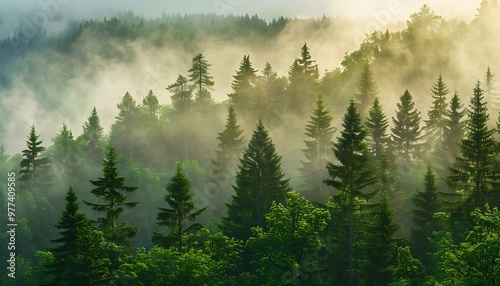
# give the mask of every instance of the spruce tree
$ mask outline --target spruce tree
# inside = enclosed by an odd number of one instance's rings
[[[46,188],[51,182],[49,167],[49,159],[42,157],[42,153],[45,151],[45,147],[42,146],[43,140],[39,140],[39,135],[36,134],[35,126],[33,125],[28,136],[27,145],[27,149],[23,150],[22,153],[23,158],[20,164],[21,169],[19,172],[20,175],[19,180],[27,190],[35,188],[39,189],[42,188]]]
[[[59,245],[51,250],[53,257],[53,262],[48,266],[47,273],[53,275],[53,281],[47,285],[96,285],[91,282],[102,282],[107,279],[105,268],[106,264],[102,257],[84,257],[85,250],[82,246],[82,242],[87,239],[85,235],[92,231],[90,223],[86,215],[79,212],[78,197],[71,186],[65,197],[66,202],[65,209],[55,227],[60,230],[61,237],[50,241]],[[99,245],[94,245],[91,247],[97,249],[103,246]],[[88,259],[93,259],[92,263],[88,263]]]
[[[164,198],[170,208],[159,208],[159,212],[157,218],[157,225],[167,227],[170,232],[168,237],[158,232],[153,233],[153,242],[166,248],[169,246],[175,246],[179,252],[184,252],[190,248],[189,242],[191,238],[187,235],[192,235],[201,230],[202,225],[198,223],[194,223],[196,217],[200,215],[206,208],[195,210],[193,199],[193,194],[191,191],[191,183],[184,173],[181,164],[177,163],[175,173],[166,187],[167,193]]]
[[[217,140],[219,141],[218,148],[216,151],[215,159],[211,160],[213,169],[210,179],[210,187],[211,197],[214,202],[214,207],[218,208],[220,203],[229,203],[233,189],[234,180],[238,162],[238,160],[244,148],[244,139],[242,135],[243,132],[238,125],[235,111],[233,106],[231,104],[228,108],[228,113],[225,128],[222,132],[218,133]],[[219,215],[224,210],[216,210]],[[224,205],[220,206],[225,209]]]
[[[424,177],[424,191],[417,191],[412,200],[415,206],[413,213],[413,218],[415,225],[411,231],[411,239],[414,256],[421,261],[426,268],[429,274],[435,274],[436,269],[436,265],[432,265],[431,255],[436,251],[435,247],[431,243],[431,239],[433,239],[435,232],[441,230],[441,226],[440,219],[434,216],[434,214],[441,210],[438,190],[436,186],[436,176],[433,172],[429,163],[427,167],[427,171]]]
[[[367,119],[365,125],[366,125],[367,133],[368,149],[373,158],[378,161],[385,155],[390,141],[388,134],[387,135],[388,122],[387,118],[383,111],[378,99],[379,98],[375,98],[371,107],[369,111]]]
[[[89,206],[95,211],[105,213],[105,217],[98,218],[99,227],[103,232],[106,239],[115,244],[126,247],[131,247],[130,239],[137,234],[137,228],[130,226],[125,223],[120,223],[120,216],[124,211],[124,207],[131,208],[136,206],[139,202],[126,202],[128,196],[123,194],[135,191],[137,187],[126,186],[124,177],[118,176],[117,171],[115,152],[113,147],[109,146],[103,161],[103,176],[94,180],[90,180],[90,183],[96,187],[90,192],[102,200],[102,204],[88,202],[84,201],[85,204]]]
[[[289,70],[288,75],[289,85],[287,89],[288,110],[297,114],[300,116],[306,114],[306,112],[312,108],[314,104],[314,99],[318,89],[318,81],[319,77],[318,68],[310,53],[309,48],[305,42],[301,49],[301,56],[295,60]]]
[[[180,74],[175,83],[169,85],[166,89],[172,93],[171,100],[173,109],[178,113],[186,113],[190,111],[192,107],[192,101],[193,103],[192,94],[192,87],[188,83],[188,79]]]
[[[490,67],[487,67],[487,70],[485,76],[485,89],[484,87],[485,102],[489,102],[492,113],[497,113],[500,109],[500,94],[496,92],[495,91],[495,80],[494,78],[495,74],[491,71]]]
[[[92,110],[90,115],[87,119],[83,126],[83,131],[82,136],[86,151],[85,158],[92,163],[96,165],[102,160],[103,154],[103,143],[104,139],[103,128],[101,125],[100,120],[95,107]]]
[[[468,118],[465,129],[465,136],[460,143],[460,155],[456,157],[454,166],[450,168],[450,174],[447,180],[452,187],[457,191],[463,192],[466,196],[467,208],[467,213],[477,207],[481,207],[488,202],[498,202],[499,192],[493,188],[493,183],[499,179],[499,175],[494,171],[494,167],[496,158],[496,144],[493,135],[494,130],[489,129],[487,125],[489,116],[479,80],[474,88],[474,92],[467,112]]]
[[[281,157],[277,155],[274,144],[260,119],[249,143],[244,152],[243,156],[240,160],[234,187],[235,192],[231,203],[227,204],[228,216],[224,218],[221,223],[221,228],[226,235],[239,239],[246,240],[251,236],[251,228],[255,226],[260,226],[265,228],[265,215],[269,212],[272,202],[280,203],[284,201],[287,192],[291,190],[289,186],[288,179],[284,179],[284,174],[280,165]]]
[[[339,200],[345,205],[346,214],[348,222],[347,269],[348,281],[348,285],[354,285],[353,249],[354,241],[354,213],[355,201],[357,198],[364,199],[368,198],[371,192],[367,187],[375,183],[376,179],[372,174],[369,164],[368,151],[365,142],[366,132],[361,123],[360,115],[357,110],[355,102],[352,98],[343,119],[341,135],[333,147],[333,152],[339,164],[336,165],[328,161],[327,168],[330,178],[324,181],[326,184],[337,189],[339,193],[337,196],[343,198]]]
[[[48,151],[51,156],[51,160],[55,173],[62,182],[68,181],[72,185],[77,185],[78,179],[82,179],[83,176],[80,156],[77,152],[77,146],[72,133],[64,122],[61,131],[52,139],[53,145]]]
[[[302,166],[300,169],[301,176],[304,182],[304,191],[309,194],[311,200],[319,202],[328,197],[325,194],[325,188],[322,181],[328,177],[326,169],[327,162],[331,161],[330,151],[332,144],[332,137],[336,129],[331,126],[332,117],[329,110],[324,106],[322,96],[318,94],[316,105],[306,126],[306,135],[309,139],[304,141],[306,148],[302,150],[306,158],[305,162],[301,160]]]
[[[393,149],[398,157],[398,161],[406,165],[411,164],[415,157],[417,157],[420,149],[420,112],[415,109],[413,99],[407,89],[400,98],[400,103],[397,104],[398,109],[396,112],[396,118],[392,117],[394,126],[391,129],[392,133]]]
[[[138,127],[139,109],[138,105],[129,92],[127,92],[122,98],[121,102],[117,104],[119,111],[118,116],[115,116],[116,120],[111,127],[109,142],[115,147],[117,152],[125,155],[129,158],[133,160],[136,156],[135,152],[140,150],[140,147],[138,143],[140,139]]]
[[[438,164],[436,167],[436,172],[442,177],[446,177],[448,175],[448,169],[453,163],[454,158],[459,155],[460,151],[459,144],[463,136],[465,123],[463,120],[465,113],[459,97],[456,91],[449,104],[449,110],[447,110],[445,121],[445,127],[443,136],[438,143],[438,151],[435,158]]]
[[[213,100],[210,93],[214,86],[213,77],[209,74],[210,68],[212,65],[208,63],[203,54],[199,53],[192,60],[192,67],[188,70],[189,74],[188,76],[190,84],[195,91],[195,102],[201,107],[205,107],[207,104],[212,102]]]
[[[263,74],[258,77],[258,80],[259,100],[253,103],[255,106],[255,110],[258,110],[263,121],[268,124],[277,124],[281,123],[277,117],[283,112],[285,101],[285,87],[287,83],[287,79],[284,77],[278,77],[277,72],[273,70],[271,64],[267,62],[264,68],[261,72]]]
[[[432,104],[431,108],[428,112],[429,119],[424,121],[426,124],[423,130],[425,132],[426,144],[426,151],[430,158],[434,158],[438,151],[438,147],[439,141],[443,138],[446,131],[446,124],[447,106],[446,97],[449,92],[446,85],[443,81],[441,75],[439,75],[438,79],[433,85],[431,91],[432,100]]]
[[[373,78],[371,67],[369,63],[365,63],[361,72],[358,82],[357,86],[358,90],[355,96],[359,104],[358,109],[362,117],[362,118],[366,118],[371,102],[373,102],[378,92],[376,84]]]
[[[363,273],[364,279],[367,285],[389,285],[393,280],[392,275],[393,267],[396,263],[397,249],[397,243],[395,234],[399,228],[395,223],[394,213],[389,203],[389,199],[386,194],[382,194],[381,200],[374,208],[370,215],[371,219],[368,223],[365,243],[367,243],[365,251],[366,255],[365,266]]]
[[[237,70],[231,85],[233,91],[228,95],[234,105],[235,110],[244,118],[252,121],[253,117],[252,113],[256,113],[251,103],[255,102],[257,95],[257,88],[256,90],[257,79],[256,70],[252,66],[249,55],[245,55],[240,63],[239,69]]]

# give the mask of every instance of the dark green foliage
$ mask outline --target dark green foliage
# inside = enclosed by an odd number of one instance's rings
[[[376,84],[373,78],[371,67],[369,63],[365,63],[363,67],[360,75],[358,80],[357,89],[357,93],[355,93],[355,97],[358,103],[358,109],[362,117],[362,118],[366,118],[370,105],[375,99],[378,92]]]
[[[99,116],[98,115],[95,106],[92,110],[90,115],[87,119],[83,126],[83,131],[82,136],[85,147],[85,159],[95,165],[97,165],[101,162],[103,155],[103,144],[104,138],[103,129],[101,125]]]
[[[319,74],[317,65],[310,55],[309,48],[305,42],[301,49],[301,56],[294,61],[288,72],[289,85],[286,92],[287,96],[288,106],[288,111],[294,113],[300,116],[305,115],[313,106],[315,97],[317,93]]]
[[[49,159],[47,158],[41,157],[43,152],[45,151],[45,147],[41,146],[43,142],[36,133],[35,127],[33,124],[27,142],[27,149],[22,151],[23,159],[20,163],[21,170],[19,172],[20,176],[19,179],[24,185],[25,190],[29,190],[33,188],[42,189],[47,188],[51,181],[49,169]]]
[[[108,275],[107,268],[109,265],[109,259],[104,258],[103,245],[104,241],[101,233],[94,230],[91,226],[87,216],[78,212],[78,198],[71,186],[66,196],[66,207],[62,214],[56,227],[60,232],[61,237],[51,241],[60,245],[51,250],[53,255],[51,261],[47,267],[47,273],[51,275],[52,282],[44,285],[99,285],[108,280]]]
[[[387,155],[387,149],[390,142],[389,137],[387,133],[388,123],[387,117],[383,111],[378,99],[379,98],[375,98],[371,107],[369,111],[368,116],[366,122],[368,149],[373,158],[377,161],[381,159],[385,155]]]
[[[271,64],[267,62],[262,72],[262,75],[258,76],[258,82],[257,87],[259,91],[257,98],[252,104],[253,108],[258,112],[260,117],[265,124],[272,124],[271,126],[279,124],[280,116],[285,107],[285,88],[288,83],[286,77],[278,77],[277,72],[273,70]]]
[[[193,243],[195,242],[197,233],[202,229],[202,225],[198,223],[194,223],[196,217],[200,215],[206,208],[195,210],[194,206],[193,195],[191,191],[191,184],[189,180],[183,172],[181,164],[177,162],[176,167],[176,172],[166,187],[167,193],[164,198],[170,208],[159,208],[159,212],[157,218],[157,224],[168,228],[170,232],[167,236],[157,232],[153,233],[153,242],[164,247],[174,246],[181,253],[193,248]]]
[[[175,82],[167,87],[167,90],[172,93],[171,99],[172,101],[172,106],[177,113],[182,113],[189,112],[192,107],[192,87],[188,85],[188,79],[180,74]]]
[[[369,167],[368,152],[365,142],[366,132],[361,123],[361,119],[356,107],[352,98],[343,119],[341,135],[334,144],[333,151],[335,156],[338,161],[338,166],[328,161],[327,169],[331,179],[324,180],[326,184],[335,188],[338,192],[337,196],[339,197],[342,210],[346,212],[344,215],[348,218],[347,261],[347,269],[348,285],[353,285],[354,281],[353,253],[354,237],[354,216],[355,200],[369,198],[370,191],[367,192],[367,187],[375,183],[376,179],[373,175]]]
[[[240,161],[235,183],[234,188],[235,192],[231,203],[227,204],[228,216],[222,219],[221,228],[226,235],[239,239],[246,240],[251,236],[251,227],[260,226],[265,228],[265,214],[267,214],[273,202],[283,202],[286,194],[290,189],[287,179],[284,179],[284,174],[280,165],[281,157],[277,155],[274,145],[270,137],[261,120],[260,120],[245,151]]]
[[[447,106],[446,97],[449,91],[446,85],[443,81],[441,74],[431,88],[432,104],[431,108],[428,112],[428,120],[424,120],[426,124],[423,130],[425,132],[426,146],[426,151],[429,157],[429,158],[433,158],[439,150],[438,147],[439,142],[443,139],[446,131],[446,124]]]
[[[493,135],[494,131],[488,128],[487,124],[489,116],[479,80],[474,89],[474,93],[467,111],[468,119],[466,123],[465,137],[460,141],[460,155],[456,157],[455,165],[450,168],[450,175],[447,180],[451,187],[455,190],[466,196],[467,212],[472,210],[477,207],[483,206],[487,202],[498,203],[499,199],[498,191],[493,189],[492,183],[498,179],[498,173],[494,172],[494,168],[496,157],[496,144]]]
[[[411,234],[412,249],[414,250],[414,256],[422,262],[429,274],[433,274],[437,272],[436,265],[432,265],[432,261],[431,256],[436,250],[431,241],[435,236],[435,232],[440,231],[442,227],[440,219],[434,216],[437,212],[441,210],[440,206],[440,202],[436,185],[436,177],[432,170],[429,164],[424,179],[424,190],[416,193],[412,200],[415,206],[413,213],[413,217],[415,225],[412,229]]]
[[[323,182],[328,176],[326,169],[327,162],[331,161],[331,155],[330,151],[332,144],[332,137],[337,128],[331,126],[332,117],[330,114],[330,110],[325,107],[323,103],[323,99],[320,94],[317,98],[316,106],[312,113],[307,125],[305,134],[309,140],[303,140],[307,148],[302,150],[307,160],[301,161],[302,165],[300,169],[301,176],[304,182],[304,191],[311,200],[319,202],[326,200],[328,194]]]
[[[396,112],[396,117],[392,117],[393,123],[392,132],[393,150],[396,154],[398,162],[404,167],[411,164],[419,155],[420,147],[420,132],[421,134],[420,125],[420,112],[415,109],[413,99],[407,89],[400,98],[400,102],[397,105],[398,109]]]
[[[381,200],[374,208],[370,215],[372,217],[369,222],[365,236],[366,249],[364,249],[365,256],[363,255],[359,258],[366,257],[365,262],[361,262],[363,270],[362,279],[368,285],[389,285],[393,279],[392,273],[395,265],[397,244],[395,238],[395,234],[399,227],[395,222],[394,215],[387,196],[383,193]]]
[[[125,186],[125,178],[117,175],[117,162],[115,156],[114,148],[109,146],[103,162],[103,176],[94,180],[89,181],[94,187],[90,193],[103,200],[102,204],[93,203],[85,201],[83,202],[95,211],[105,213],[105,217],[98,218],[99,227],[102,231],[106,239],[115,244],[126,247],[131,247],[130,240],[138,232],[135,227],[130,226],[126,223],[120,223],[119,220],[124,211],[123,207],[132,208],[136,206],[139,202],[127,202],[128,196],[122,193],[129,193],[135,191],[137,187]]]
[[[218,134],[217,138],[219,142],[216,152],[216,158],[211,161],[213,168],[209,183],[211,198],[213,202],[210,209],[220,216],[225,212],[225,204],[230,202],[233,191],[233,187],[238,160],[244,148],[244,139],[242,135],[243,132],[238,125],[234,108],[231,104],[228,108],[228,113],[224,130]]]

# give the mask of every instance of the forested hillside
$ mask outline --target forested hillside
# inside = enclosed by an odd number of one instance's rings
[[[15,279],[10,269],[2,273],[2,285],[498,285],[500,281],[500,99],[495,73],[500,69],[498,30],[500,26],[500,2],[483,0],[472,21],[442,18],[425,5],[405,22],[368,31],[360,44],[355,33],[365,27],[355,20],[324,17],[320,19],[280,18],[268,22],[256,16],[222,16],[213,14],[167,15],[149,20],[131,12],[69,25],[63,35],[42,33],[26,41],[22,32],[0,41],[0,97],[3,102],[0,114],[0,162],[2,190],[0,204],[10,209],[0,213],[3,222],[15,222]],[[11,249],[2,243],[1,258],[5,262],[12,257]],[[5,223],[1,227],[2,242],[11,239]]]

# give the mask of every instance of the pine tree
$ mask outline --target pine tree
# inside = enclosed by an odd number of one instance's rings
[[[323,180],[327,178],[326,166],[328,161],[331,161],[330,150],[332,143],[332,137],[336,129],[331,126],[332,117],[329,110],[324,106],[322,97],[320,94],[317,98],[316,107],[313,111],[311,117],[306,126],[306,131],[305,135],[311,139],[304,141],[306,148],[302,150],[306,158],[306,161],[301,161],[302,165],[300,170],[302,178],[304,182],[304,188],[305,192],[309,193],[311,200],[320,202],[327,197],[324,192]]]
[[[414,109],[414,103],[411,95],[407,89],[400,98],[400,103],[397,104],[398,109],[396,112],[396,118],[392,118],[394,126],[391,128],[393,145],[394,150],[399,157],[401,163],[411,164],[414,158],[417,157],[420,149],[420,132],[421,134],[420,125],[420,112]]]
[[[257,88],[256,90],[257,79],[256,70],[252,67],[252,63],[250,62],[249,55],[245,55],[240,63],[239,69],[233,77],[234,79],[231,84],[233,92],[228,95],[234,105],[235,110],[244,118],[248,120],[252,120],[253,118],[251,114],[254,112],[253,108],[249,108],[256,99],[257,95]]]
[[[434,238],[434,234],[441,229],[440,219],[434,216],[435,213],[441,210],[438,190],[436,186],[436,177],[429,164],[427,167],[427,171],[424,177],[424,191],[417,191],[412,200],[415,206],[413,213],[413,217],[415,225],[411,231],[411,236],[412,248],[414,251],[414,256],[421,261],[426,268],[429,274],[433,274],[437,270],[435,265],[431,265],[431,255],[436,251],[435,246],[432,245],[430,240]]]
[[[91,282],[103,282],[106,278],[106,270],[99,266],[105,266],[105,262],[102,260],[95,261],[91,264],[85,262],[86,260],[95,258],[99,259],[99,257],[83,257],[83,253],[87,251],[82,248],[82,242],[85,238],[85,235],[91,232],[91,228],[90,223],[86,215],[79,213],[78,197],[71,186],[65,197],[66,203],[65,209],[62,214],[56,226],[60,231],[61,237],[50,241],[59,245],[51,250],[53,257],[53,262],[49,265],[47,273],[53,275],[53,281],[48,285],[96,285]],[[93,244],[93,248],[98,248],[102,246]]]
[[[160,105],[157,97],[154,95],[152,90],[149,90],[146,96],[143,98],[142,103],[142,109],[145,114],[149,117],[158,120],[158,118],[160,110]]]
[[[192,60],[192,67],[188,70],[189,74],[188,77],[191,84],[194,90],[196,90],[195,95],[195,101],[198,105],[205,106],[213,101],[210,92],[213,88],[214,85],[213,78],[209,73],[211,66],[201,53],[195,56]]]
[[[85,204],[89,206],[95,211],[100,212],[105,212],[105,217],[98,218],[99,227],[103,232],[106,239],[113,243],[126,247],[130,247],[130,239],[137,234],[137,228],[130,226],[125,223],[119,223],[120,217],[124,211],[123,207],[132,208],[136,206],[139,202],[126,202],[128,196],[123,194],[123,192],[130,193],[138,188],[125,185],[125,178],[118,176],[117,171],[115,154],[113,146],[109,146],[103,162],[103,176],[94,180],[90,180],[90,183],[96,187],[90,192],[103,200],[103,204],[100,204],[84,201]]]
[[[358,90],[355,96],[359,105],[358,109],[362,117],[365,118],[368,112],[370,105],[374,100],[378,92],[376,84],[373,78],[371,67],[369,63],[365,63],[359,78],[357,86]]]
[[[167,227],[170,231],[168,236],[155,232],[152,239],[154,243],[162,245],[166,248],[170,245],[175,246],[179,252],[184,252],[190,248],[189,242],[190,239],[189,234],[194,235],[201,230],[202,225],[198,223],[194,223],[196,217],[200,215],[206,208],[195,210],[193,199],[193,194],[191,191],[191,183],[184,173],[181,164],[177,162],[176,167],[176,172],[166,187],[167,193],[164,198],[170,208],[159,208],[159,212],[157,218],[159,226]]]
[[[254,109],[258,111],[260,116],[265,124],[280,124],[279,120],[284,108],[285,100],[285,87],[287,83],[287,79],[284,77],[278,77],[277,72],[273,70],[271,64],[267,62],[258,79],[256,87],[258,91],[257,99],[252,104]]]
[[[338,161],[338,166],[328,161],[327,169],[331,179],[324,180],[326,184],[335,188],[339,191],[337,197],[344,197],[340,201],[345,205],[346,215],[348,218],[348,229],[347,270],[349,285],[353,285],[354,281],[353,253],[354,225],[354,212],[355,200],[358,198],[365,199],[370,196],[367,187],[375,183],[375,179],[369,167],[368,152],[365,143],[366,132],[361,123],[361,119],[353,99],[351,99],[348,109],[343,119],[341,137],[338,138],[338,142],[334,143],[333,152]]]
[[[103,154],[103,137],[104,139],[103,129],[101,125],[100,120],[95,107],[92,110],[90,115],[87,119],[83,126],[83,132],[82,137],[85,144],[86,151],[85,158],[94,164],[98,164],[102,160]]]
[[[228,113],[225,128],[222,132],[218,133],[217,140],[219,141],[218,148],[216,151],[216,158],[211,160],[213,168],[210,180],[210,188],[214,202],[214,206],[217,207],[218,203],[229,203],[233,189],[232,187],[234,183],[235,172],[239,158],[244,148],[244,139],[242,135],[243,132],[237,123],[236,114],[233,106],[231,104],[228,109]]]
[[[319,76],[317,64],[315,64],[315,60],[312,60],[309,49],[305,42],[301,49],[301,57],[295,60],[291,67],[289,69],[288,75],[289,85],[286,92],[288,103],[288,108],[290,112],[294,112],[300,116],[306,114],[306,112],[312,108],[314,104],[314,99],[317,93]]]
[[[45,147],[41,146],[44,140],[39,140],[39,135],[35,134],[37,133],[34,124],[31,128],[30,133],[26,142],[28,148],[22,151],[23,160],[20,163],[21,170],[19,171],[20,177],[19,179],[24,185],[27,190],[34,188],[38,189],[47,187],[51,181],[49,170],[49,159],[47,158],[41,157],[43,152],[45,151]]]
[[[446,85],[443,81],[441,75],[439,75],[438,79],[433,85],[431,90],[432,102],[432,106],[428,113],[429,119],[425,121],[426,125],[423,129],[425,133],[427,152],[430,158],[434,158],[438,151],[438,147],[439,141],[443,138],[446,131],[446,123],[447,107],[446,96],[449,92]]]
[[[474,89],[474,93],[467,111],[468,119],[466,123],[465,138],[462,139],[460,145],[460,155],[456,157],[454,166],[450,168],[450,175],[447,179],[450,185],[457,191],[462,191],[467,197],[467,213],[478,207],[482,207],[487,202],[498,201],[498,191],[492,188],[492,183],[498,180],[499,176],[494,170],[496,151],[495,149],[496,145],[493,135],[494,130],[489,129],[487,126],[489,116],[479,80]]]
[[[167,87],[167,90],[172,93],[171,99],[173,108],[176,112],[181,113],[185,113],[190,111],[192,106],[192,87],[188,85],[188,79],[180,74],[175,82]]]
[[[371,107],[368,114],[368,117],[365,124],[367,129],[367,133],[368,149],[370,153],[376,161],[380,160],[386,153],[390,141],[388,134],[387,135],[388,122],[387,118],[383,111],[378,99],[379,98],[375,98]]]
[[[436,155],[437,163],[436,172],[442,177],[446,177],[448,175],[448,167],[452,166],[454,157],[459,155],[460,151],[459,144],[463,136],[464,130],[464,123],[463,118],[465,114],[465,109],[464,111],[457,93],[456,92],[450,101],[445,120],[445,127],[443,136],[440,140],[438,146],[438,151]]]
[[[52,140],[54,145],[49,150],[53,167],[56,174],[63,181],[69,181],[71,185],[75,185],[83,176],[80,156],[77,152],[77,147],[72,133],[64,122],[61,131]]]
[[[388,285],[393,281],[392,274],[392,266],[396,264],[397,248],[397,244],[394,236],[399,227],[395,223],[394,214],[386,194],[383,194],[381,199],[370,215],[372,219],[369,223],[366,236],[367,249],[365,250],[366,256],[365,269],[363,272],[367,285]]]
[[[494,114],[500,111],[500,94],[496,92],[495,91],[495,86],[494,88],[495,83],[494,74],[488,66],[487,69],[485,77],[485,89],[484,87],[485,102],[488,102],[492,112]]]
[[[117,104],[120,113],[115,117],[116,119],[115,123],[111,127],[109,143],[115,147],[117,152],[125,155],[132,160],[136,157],[135,151],[140,150],[139,143],[138,122],[139,108],[136,102],[128,91],[122,98],[121,102]]]
[[[289,186],[288,179],[284,179],[284,175],[280,165],[281,157],[276,154],[275,147],[268,133],[263,124],[262,119],[258,123],[250,141],[244,152],[243,156],[240,160],[239,169],[236,176],[236,182],[234,186],[235,193],[231,203],[227,204],[228,216],[222,219],[221,228],[226,235],[239,239],[246,240],[251,236],[251,227],[258,226],[265,227],[265,215],[269,212],[272,202],[280,203],[284,201],[287,192],[291,190]]]

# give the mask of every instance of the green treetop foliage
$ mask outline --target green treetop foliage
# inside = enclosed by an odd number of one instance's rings
[[[445,83],[444,83],[441,74],[431,88],[432,104],[431,108],[428,112],[429,119],[424,121],[426,124],[423,130],[425,133],[426,142],[427,146],[427,152],[431,158],[436,154],[439,141],[443,138],[446,131],[446,124],[447,106],[446,97],[449,91]]]
[[[27,145],[27,149],[23,150],[22,153],[23,158],[20,164],[21,169],[19,172],[20,175],[19,180],[23,183],[26,190],[34,188],[38,188],[38,189],[46,187],[50,184],[51,180],[49,170],[49,159],[41,157],[43,152],[45,151],[45,147],[41,146],[44,140],[39,140],[39,135],[36,134],[35,126],[33,125],[28,136]]]
[[[90,115],[87,119],[83,126],[83,130],[82,137],[85,144],[86,153],[85,158],[94,164],[98,164],[102,160],[103,154],[103,141],[104,135],[99,116],[98,115],[95,106],[92,110]]]
[[[286,91],[289,111],[297,114],[300,116],[305,114],[314,106],[314,99],[317,93],[319,76],[317,64],[312,59],[309,48],[305,42],[301,49],[301,56],[294,61],[288,72],[288,77],[289,85]]]
[[[441,220],[433,215],[442,209],[440,209],[440,202],[436,185],[436,177],[432,170],[429,164],[424,179],[424,190],[416,193],[412,200],[416,208],[412,211],[415,224],[411,232],[411,237],[412,247],[415,257],[421,261],[428,271],[431,274],[436,272],[435,265],[431,265],[431,253],[434,253],[436,249],[431,243],[431,239],[433,239],[436,232],[442,229]]]
[[[267,230],[259,226],[252,229],[254,235],[248,240],[247,247],[257,253],[257,262],[258,268],[257,272],[261,278],[261,285],[281,285],[293,282],[302,285],[317,285],[321,280],[318,272],[310,274],[310,268],[318,268],[319,261],[314,257],[315,252],[321,245],[318,235],[326,227],[330,217],[328,210],[316,208],[306,199],[293,192],[289,192],[285,201],[281,203],[273,202],[269,213],[265,215]]]
[[[362,118],[366,118],[370,105],[373,101],[377,95],[378,91],[375,81],[374,82],[371,66],[369,63],[365,63],[362,70],[358,80],[357,89],[357,93],[355,93],[355,97],[358,103],[359,108],[358,108]]]
[[[225,128],[222,132],[218,133],[217,140],[219,141],[218,148],[215,153],[215,159],[211,160],[213,169],[210,179],[210,191],[212,192],[214,201],[214,207],[220,208],[224,208],[224,210],[218,210],[217,213],[219,214],[223,213],[225,209],[224,205],[219,206],[220,203],[229,203],[233,189],[234,180],[238,162],[238,160],[244,149],[244,139],[242,135],[243,132],[238,125],[235,111],[233,105],[228,106],[228,113]]]
[[[249,55],[245,55],[240,63],[239,69],[236,71],[236,75],[233,76],[233,80],[231,84],[232,89],[232,93],[228,94],[229,97],[234,105],[235,109],[243,118],[248,119],[253,119],[253,116],[249,116],[255,111],[252,107],[249,108],[256,99],[257,95],[257,88],[256,90],[257,79],[256,70],[252,66]]]
[[[234,186],[235,192],[231,203],[227,204],[228,216],[222,219],[221,228],[226,235],[239,239],[246,240],[251,236],[251,227],[258,226],[265,227],[265,214],[267,214],[273,202],[283,202],[286,194],[290,190],[288,179],[284,179],[284,174],[281,168],[281,157],[277,155],[274,145],[268,133],[263,124],[262,119],[258,123],[250,141],[244,152],[243,157],[240,159],[239,168],[236,175],[236,182]]]
[[[417,157],[420,149],[420,132],[421,134],[420,125],[420,112],[415,109],[415,105],[412,96],[406,89],[404,93],[400,98],[400,101],[397,105],[398,109],[396,112],[396,118],[392,117],[393,123],[393,127],[391,128],[392,134],[393,148],[397,156],[399,156],[399,162],[406,164],[411,164],[414,158]]]
[[[375,98],[371,107],[369,111],[367,119],[365,125],[366,125],[367,133],[368,149],[370,153],[377,161],[382,158],[387,151],[388,146],[390,142],[389,137],[387,133],[388,123],[388,119],[383,111],[378,98]]]
[[[188,83],[188,79],[180,74],[175,82],[167,87],[167,90],[172,93],[171,99],[172,101],[172,108],[179,113],[185,113],[190,111],[192,106],[192,87]]]
[[[353,285],[354,281],[353,251],[354,229],[354,212],[355,200],[358,198],[364,199],[369,197],[370,192],[367,192],[367,187],[375,183],[376,179],[373,175],[369,166],[368,151],[365,142],[366,132],[361,123],[361,119],[353,99],[351,99],[349,106],[343,119],[341,135],[334,144],[333,152],[339,164],[328,162],[327,167],[330,179],[324,180],[326,184],[337,189],[339,197],[344,198],[340,200],[346,206],[342,208],[348,213],[344,214],[348,217],[348,230],[347,261],[348,285]]]
[[[476,207],[482,206],[487,202],[498,202],[498,191],[493,189],[492,185],[498,178],[498,174],[494,171],[494,167],[496,158],[495,141],[493,137],[494,130],[489,129],[487,125],[489,116],[479,80],[474,88],[474,92],[467,112],[468,118],[465,129],[465,136],[460,143],[460,155],[456,157],[454,166],[450,168],[450,175],[447,179],[451,187],[457,191],[461,192],[467,196],[468,209],[470,210]]]
[[[137,229],[125,223],[120,223],[120,216],[125,211],[123,207],[132,208],[136,206],[139,202],[127,202],[128,196],[122,193],[129,193],[135,191],[137,187],[125,186],[125,178],[118,176],[114,148],[109,146],[103,161],[103,176],[94,180],[89,181],[95,188],[90,192],[102,200],[102,204],[93,203],[85,201],[83,202],[95,211],[105,213],[105,217],[98,218],[99,227],[103,232],[106,238],[111,242],[121,246],[130,247],[130,239],[137,234]]]
[[[313,111],[307,125],[305,134],[309,140],[303,140],[307,148],[302,150],[306,158],[306,161],[301,161],[303,167],[300,168],[301,176],[304,182],[304,190],[310,197],[313,201],[321,201],[327,197],[325,195],[326,189],[322,181],[328,177],[326,169],[327,162],[331,161],[331,155],[332,137],[337,128],[331,126],[332,117],[329,109],[325,107],[322,96],[318,95],[315,109]]]
[[[445,285],[497,285],[500,274],[500,245],[499,241],[500,233],[500,213],[497,207],[491,208],[487,203],[482,211],[476,209],[471,213],[474,223],[474,227],[468,234],[465,240],[458,245],[452,243],[450,232],[439,242],[440,269],[445,274]]]
[[[192,235],[196,236],[197,233],[202,229],[202,225],[194,222],[196,217],[200,215],[206,208],[195,210],[194,206],[193,195],[191,191],[191,183],[184,173],[181,164],[177,163],[175,173],[166,187],[167,193],[164,198],[170,208],[159,208],[159,212],[157,218],[157,224],[168,228],[170,232],[167,236],[157,232],[153,233],[153,242],[164,247],[175,246],[179,252],[184,252],[193,247]]]
[[[206,105],[207,103],[211,103],[213,100],[210,93],[213,89],[214,84],[213,79],[209,72],[212,65],[208,63],[203,54],[200,53],[193,57],[192,62],[192,67],[188,70],[189,74],[188,76],[190,84],[195,91],[195,102],[198,104]]]

